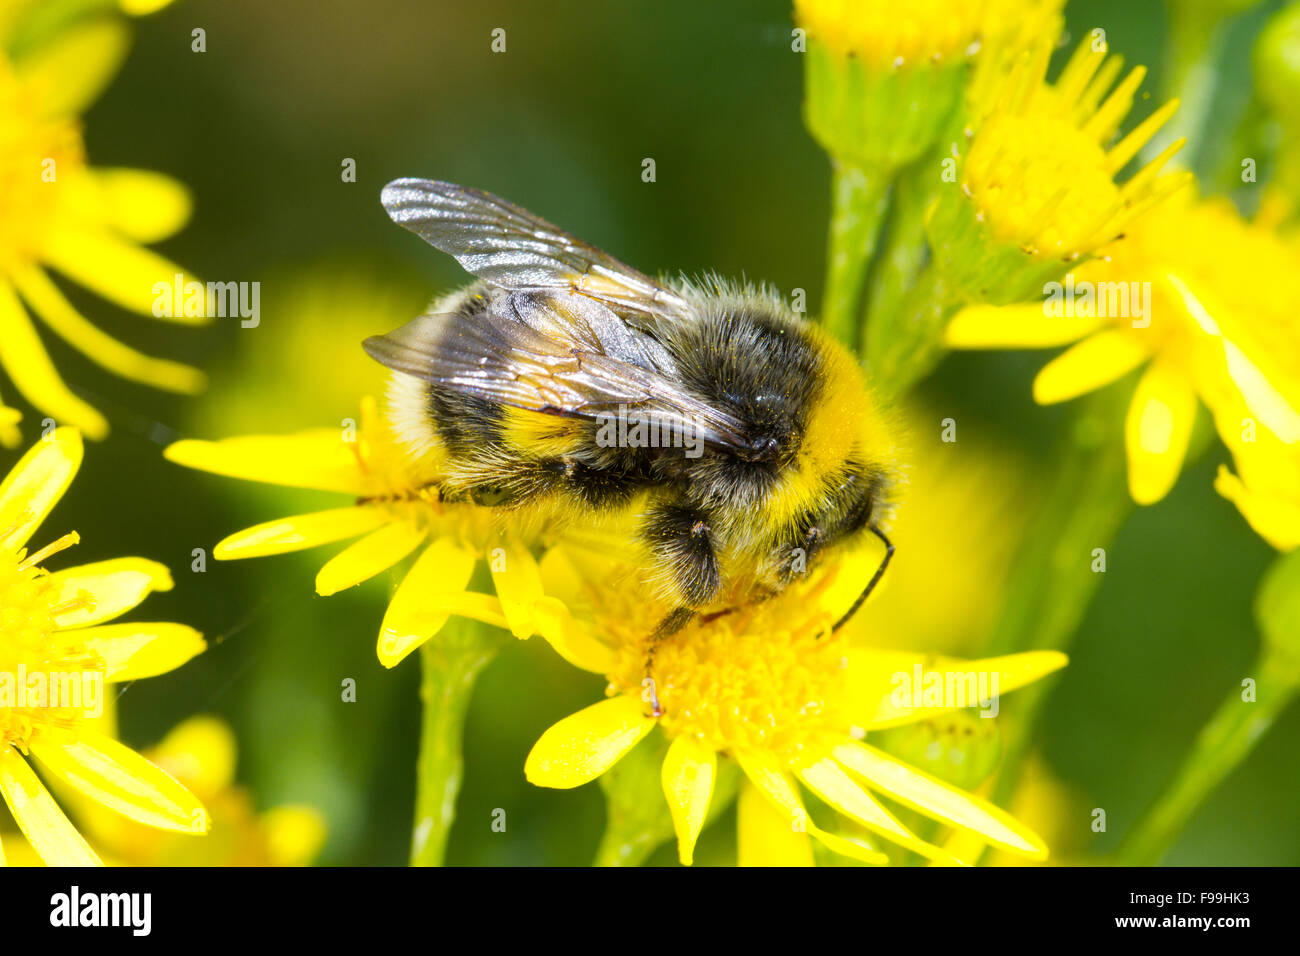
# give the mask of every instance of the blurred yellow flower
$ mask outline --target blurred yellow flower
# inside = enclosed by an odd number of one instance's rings
[[[136,607],[149,593],[173,587],[166,567],[140,558],[120,558],[48,573],[40,564],[79,541],[73,532],[29,554],[27,542],[69,486],[83,459],[80,433],[64,427],[35,445],[0,485],[0,790],[17,824],[40,856],[51,865],[94,865],[100,861],[28,765],[29,758],[63,784],[115,812],[148,826],[189,834],[206,833],[208,821],[203,805],[177,781],[141,756],[94,728],[92,720],[104,705],[104,685],[153,676],[176,668],[204,649],[202,636],[190,628],[172,623],[107,623]]]
[[[95,439],[108,434],[107,419],[71,391],[55,369],[31,319],[34,313],[58,336],[103,367],[127,379],[187,394],[202,388],[203,375],[192,367],[143,355],[108,336],[81,316],[50,277],[49,268],[130,312],[190,324],[207,321],[206,316],[156,315],[156,284],[192,281],[180,267],[142,247],[177,232],[190,215],[190,199],[183,185],[160,174],[131,169],[95,169],[87,166],[77,115],[93,101],[117,69],[128,45],[127,29],[115,19],[94,18],[75,23],[12,56],[3,51],[25,5],[10,4],[0,17],[0,363],[19,394],[56,420],[76,426]],[[19,439],[13,410],[0,406],[0,443],[13,447]]]
[[[1300,441],[1287,443],[1260,422],[1239,393],[1225,389],[1220,399],[1210,404],[1220,434],[1234,458],[1235,472],[1225,465],[1220,464],[1214,485],[1216,491],[1235,504],[1254,530],[1274,547],[1285,552],[1300,548]]]
[[[168,447],[164,456],[178,464],[230,477],[350,495],[353,502],[343,507],[268,522],[230,536],[218,544],[213,553],[219,561],[281,554],[360,537],[321,568],[316,578],[316,593],[327,596],[369,580],[423,549],[398,587],[385,614],[378,642],[378,658],[390,668],[436,634],[453,614],[509,629],[518,638],[534,634],[539,605],[545,604],[539,571],[529,546],[547,531],[543,523],[525,530],[505,527],[502,513],[468,503],[441,501],[432,456],[416,456],[396,438],[371,397],[363,400],[359,425],[338,429],[321,428],[285,436],[252,436],[216,441],[185,440]],[[481,557],[492,574],[496,596],[466,590]]]
[[[975,650],[985,638],[1003,601],[1012,561],[1024,536],[1036,502],[1037,486],[1028,463],[979,433],[963,419],[961,425],[933,407],[905,407],[898,410],[898,429],[903,446],[906,505],[890,517],[889,536],[899,550],[872,597],[845,626],[851,639],[873,640],[878,635],[888,635],[890,647],[959,655]]]
[[[1264,225],[1245,222],[1226,198],[1197,200],[1190,190],[1132,224],[1124,238],[1108,247],[1106,257],[1085,264],[1051,290],[1048,301],[1000,308],[974,306],[957,315],[946,331],[947,344],[957,348],[1024,348],[1076,343],[1042,369],[1034,382],[1034,397],[1040,404],[1064,401],[1116,381],[1138,367],[1145,366],[1129,409],[1126,431],[1131,495],[1142,505],[1164,498],[1181,471],[1196,415],[1198,397],[1217,412],[1223,440],[1236,449],[1247,417],[1259,425],[1259,451],[1272,456],[1270,440],[1290,450],[1300,438],[1300,323],[1291,304],[1300,298],[1300,257]],[[1288,483],[1272,465],[1252,470],[1257,481]]]
[[[583,669],[607,676],[610,697],[562,720],[543,733],[525,761],[527,779],[541,787],[574,788],[608,771],[658,724],[671,741],[662,769],[663,789],[675,824],[681,861],[689,865],[711,801],[719,753],[737,761],[754,792],[740,796],[740,861],[803,864],[811,860],[810,836],[834,851],[868,863],[889,862],[878,847],[813,824],[800,797],[796,780],[849,820],[889,842],[935,861],[953,862],[943,850],[918,838],[873,796],[873,792],[949,826],[973,830],[990,844],[1039,860],[1048,854],[1040,839],[1001,810],[861,741],[869,731],[925,719],[968,705],[947,699],[899,697],[899,676],[924,671],[997,674],[1001,692],[1020,687],[1064,665],[1064,655],[1045,651],[970,662],[932,660],[909,652],[885,652],[851,647],[843,633],[830,634],[830,626],[852,603],[879,556],[867,548],[813,574],[769,600],[703,616],[655,645],[650,665],[651,631],[666,611],[637,582],[635,567],[559,544],[542,559],[545,589],[564,603],[541,631],[561,655]],[[649,716],[652,691],[664,708],[661,718]]]
[[[1122,64],[1118,57],[1107,57],[1105,46],[1085,39],[1053,84],[1044,81],[1055,39],[1043,36],[1032,48],[1021,52],[984,94],[985,101],[972,107],[979,120],[956,172],[957,189],[942,189],[928,214],[926,231],[937,263],[958,300],[1005,304],[1038,297],[1045,283],[1063,275],[1069,263],[1091,255],[1101,246],[1117,238],[1137,217],[1187,182],[1190,172],[1159,176],[1162,168],[1184,143],[1176,141],[1121,186],[1115,178],[1178,108],[1176,100],[1166,104],[1117,141],[1113,142],[1146,73],[1138,66],[1112,89]]]
[[[325,825],[322,816],[310,806],[285,804],[260,813],[254,808],[250,794],[235,784],[236,743],[232,731],[221,719],[199,715],[182,722],[144,756],[168,772],[204,802],[210,814],[210,831],[200,844],[169,833],[145,828],[90,804],[80,808],[77,818],[88,838],[111,866],[306,866],[315,859],[325,839]]]
[[[1001,59],[1007,47],[1015,47],[1040,34],[1057,36],[1063,0],[987,0],[958,4],[940,0],[919,0],[901,5],[890,0],[795,0],[795,20],[807,32],[805,113],[811,132],[833,157],[870,169],[894,170],[914,160],[953,125],[968,76],[968,63],[989,48],[994,59]]]
[[[947,0],[916,0],[903,4],[886,0],[794,0],[796,22],[807,29],[810,36],[839,55],[856,55],[874,69],[892,69],[919,64],[931,65],[946,60],[971,56],[990,38],[1019,31],[1025,23],[1045,24],[1063,5],[1064,0],[974,0],[956,5]]]

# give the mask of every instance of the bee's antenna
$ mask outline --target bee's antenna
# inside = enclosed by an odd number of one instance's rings
[[[895,550],[894,546],[880,529],[873,525],[868,525],[869,530],[879,538],[886,546],[886,551],[882,561],[862,592],[849,609],[832,628],[832,633],[837,631],[848,622],[859,609],[879,582],[891,560]]]

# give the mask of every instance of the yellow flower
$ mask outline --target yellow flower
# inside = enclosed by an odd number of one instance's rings
[[[888,634],[894,647],[958,655],[977,647],[992,625],[1007,589],[1009,572],[1037,500],[1035,476],[1026,462],[1010,450],[995,445],[964,420],[960,426],[933,408],[900,408],[898,429],[906,449],[905,483],[906,505],[890,518],[889,536],[904,558],[893,563],[870,598],[845,627],[851,639]],[[943,582],[944,601],[934,600],[936,581]],[[948,441],[943,440],[948,427],[953,429]]]
[[[1030,682],[1065,664],[1065,656],[1047,651],[962,663],[905,652],[885,652],[851,647],[843,633],[829,634],[829,627],[853,601],[879,556],[866,549],[789,587],[778,597],[700,618],[657,645],[646,677],[649,635],[664,611],[637,582],[633,568],[560,544],[541,561],[547,592],[563,599],[563,610],[541,630],[558,652],[579,667],[607,676],[609,698],[555,723],[535,744],[524,765],[528,780],[543,787],[572,788],[602,775],[658,725],[671,741],[662,769],[663,790],[676,828],[681,862],[689,864],[710,804],[719,754],[735,759],[749,782],[740,799],[740,857],[742,863],[805,863],[811,860],[810,836],[836,852],[871,864],[888,862],[875,837],[939,862],[954,862],[940,848],[920,840],[877,799],[877,795],[952,827],[974,831],[987,843],[1037,860],[1048,852],[1036,836],[997,807],[918,770],[861,740],[871,731],[922,720],[966,706],[964,700],[898,697],[899,678],[923,667],[927,673],[997,674],[1002,693]],[[814,824],[798,792],[800,783],[849,821],[873,835],[871,842]],[[661,718],[650,717],[648,679],[664,710]]]
[[[207,815],[201,803],[171,776],[112,738],[94,729],[91,720],[104,700],[104,685],[158,675],[181,665],[203,649],[203,638],[190,628],[170,623],[108,623],[140,604],[151,591],[171,589],[171,577],[164,565],[138,558],[115,559],[48,573],[40,565],[52,556],[79,541],[73,532],[29,554],[28,541],[71,483],[83,457],[80,433],[65,427],[35,445],[0,485],[0,789],[18,826],[41,857],[53,866],[98,864],[96,856],[27,763],[32,759],[56,780],[109,809],[149,826],[190,834],[207,832]]]
[[[1051,21],[1064,3],[1060,0],[980,0],[956,5],[949,0],[915,0],[902,4],[885,0],[794,0],[796,21],[807,30],[810,36],[840,56],[857,56],[873,69],[890,69],[964,58],[977,52],[988,39],[1021,30],[1027,22],[1039,26]]]
[[[68,388],[54,367],[31,318],[34,313],[55,334],[105,368],[128,379],[187,394],[202,388],[203,375],[189,366],[146,356],[104,334],[77,311],[50,277],[50,268],[128,311],[155,317],[156,283],[190,282],[182,269],[141,245],[161,240],[179,230],[189,216],[190,201],[184,186],[160,174],[131,169],[97,169],[87,166],[77,115],[94,99],[116,69],[127,47],[126,29],[116,20],[97,18],[74,24],[11,57],[2,50],[20,22],[11,8],[0,21],[0,363],[18,391],[38,409],[99,439],[108,433],[107,420]],[[0,406],[0,442],[12,447],[18,440],[14,410]],[[189,324],[206,321],[205,316],[157,316]]]
[[[378,642],[378,658],[390,668],[436,634],[453,614],[509,629],[516,637],[526,638],[536,631],[536,617],[546,602],[530,545],[547,531],[544,522],[532,529],[510,529],[491,508],[439,500],[434,456],[416,456],[396,438],[371,397],[363,401],[359,428],[317,429],[286,436],[250,436],[213,442],[188,440],[169,446],[164,455],[173,462],[226,476],[286,486],[347,494],[352,500],[346,506],[267,522],[230,536],[215,546],[214,558],[228,560],[287,553],[354,538],[360,538],[327,562],[316,576],[316,592],[324,597],[369,580],[423,549],[398,587],[385,614]],[[495,584],[496,597],[467,589],[480,558],[485,559]]]
[[[957,4],[944,0],[917,0],[904,4],[883,0],[795,0],[795,19],[807,31],[806,70],[806,114],[810,131],[832,155],[864,167],[892,170],[914,160],[952,125],[961,100],[969,61],[989,47],[998,52],[1034,33],[1058,34],[1061,0],[989,0]]]
[[[1076,343],[1040,370],[1033,387],[1039,403],[1061,402],[1108,384],[1145,365],[1130,407],[1126,428],[1130,490],[1135,501],[1145,505],[1162,499],[1182,470],[1199,398],[1217,412],[1225,442],[1238,445],[1244,417],[1259,424],[1262,449],[1270,436],[1290,448],[1300,437],[1300,326],[1292,304],[1300,298],[1300,257],[1265,226],[1245,222],[1226,199],[1195,200],[1190,191],[1133,224],[1124,238],[1108,247],[1106,257],[1086,264],[1053,289],[1048,302],[1002,308],[973,307],[958,315],[947,328],[946,343],[956,348],[1039,347]],[[1238,402],[1244,407],[1240,415],[1228,408]]]
[[[1038,297],[1045,284],[1120,235],[1140,215],[1186,182],[1191,173],[1158,174],[1183,143],[1177,140],[1121,186],[1115,178],[1174,112],[1176,100],[1164,105],[1117,142],[1113,142],[1146,72],[1139,66],[1112,89],[1122,63],[1085,39],[1054,84],[1044,82],[1052,45],[1044,39],[1015,58],[1014,63],[986,92],[986,102],[975,107],[979,121],[960,163],[955,186],[941,190],[928,215],[926,229],[936,262],[957,300],[1004,304]]]
[[[112,865],[139,866],[301,866],[310,864],[319,852],[325,837],[324,821],[315,809],[301,805],[283,805],[258,813],[249,793],[235,784],[236,741],[229,727],[218,718],[199,716],[188,719],[171,731],[157,746],[145,752],[145,756],[171,774],[204,802],[212,817],[208,837],[199,844],[166,832],[147,829],[88,804],[77,816],[90,841]]]
[[[1220,464],[1214,485],[1216,491],[1235,504],[1254,530],[1275,548],[1285,552],[1300,548],[1300,441],[1286,442],[1261,422],[1239,393],[1225,388],[1218,400],[1209,400],[1219,433],[1233,456],[1236,472]]]

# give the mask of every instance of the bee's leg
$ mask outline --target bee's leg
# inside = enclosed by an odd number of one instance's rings
[[[690,622],[697,614],[695,609],[688,607],[679,607],[667,615],[656,628],[649,638],[643,669],[643,688],[647,687],[650,691],[653,717],[661,717],[664,711],[658,697],[656,684],[650,673],[653,665],[655,654],[662,640],[678,632]]]
[[[721,580],[709,515],[701,509],[684,503],[662,502],[652,507],[645,516],[642,533],[657,563],[678,597],[681,605],[661,622],[651,636],[645,666],[645,677],[650,680],[655,717],[663,713],[650,671],[660,641],[683,628],[697,613],[695,609],[707,604],[718,592]]]

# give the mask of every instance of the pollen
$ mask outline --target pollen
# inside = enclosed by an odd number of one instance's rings
[[[820,584],[792,586],[779,596],[754,605],[704,613],[677,633],[653,643],[643,626],[635,631],[629,623],[619,625],[613,615],[604,624],[605,633],[619,639],[618,669],[611,677],[610,691],[644,696],[647,671],[664,712],[660,722],[669,737],[690,736],[714,751],[761,750],[773,754],[792,766],[843,737],[852,722],[843,709],[847,686],[847,639],[830,633],[831,618],[821,610],[816,594],[825,584]],[[645,615],[629,608],[622,621],[644,623]]]
[[[962,169],[962,190],[974,203],[977,217],[997,240],[1012,243],[1036,257],[1070,259],[1091,254],[1120,235],[1126,225],[1161,199],[1186,184],[1188,174],[1160,175],[1162,169],[1183,144],[1179,139],[1121,185],[1114,179],[1168,120],[1177,108],[1176,100],[1166,104],[1127,134],[1113,143],[1146,73],[1138,66],[1112,89],[1121,62],[1084,42],[1053,85],[1043,82],[1051,48],[1044,43],[1021,56],[974,111],[987,117],[976,132]]]
[[[83,709],[45,705],[49,702],[30,700],[25,692],[20,700],[18,682],[25,681],[30,690],[32,677],[45,682],[52,675],[66,675],[103,670],[103,662],[75,638],[77,631],[58,631],[56,616],[63,611],[58,592],[43,569],[22,552],[0,549],[0,748],[11,743],[24,752],[33,734],[73,728],[85,717]],[[76,542],[76,535],[68,535],[31,557],[44,558]]]

